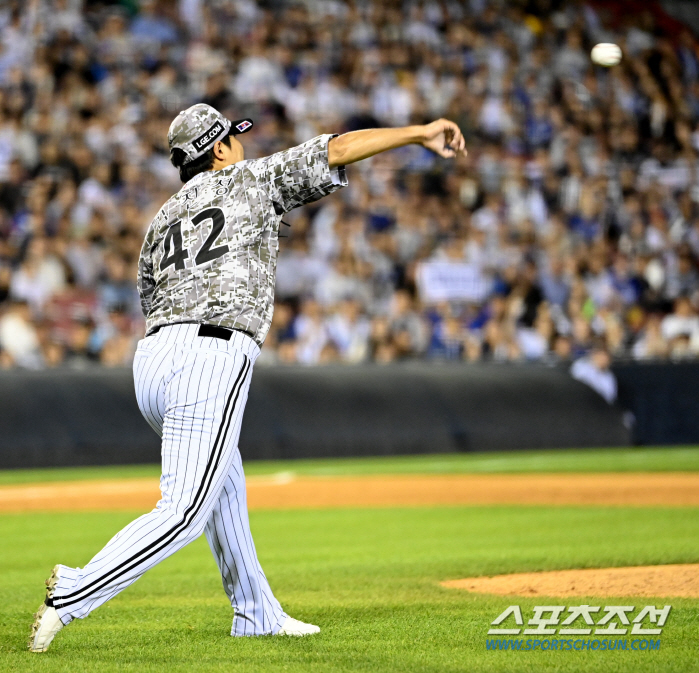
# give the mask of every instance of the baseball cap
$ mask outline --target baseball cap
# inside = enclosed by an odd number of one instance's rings
[[[179,113],[170,126],[168,134],[168,141],[170,150],[177,148],[182,150],[188,158],[183,162],[186,164],[206,153],[219,140],[228,135],[238,135],[249,131],[253,126],[253,121],[247,118],[234,121],[230,121],[214,108],[200,102]]]

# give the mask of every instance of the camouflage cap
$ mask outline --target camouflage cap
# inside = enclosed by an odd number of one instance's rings
[[[188,163],[201,156],[214,146],[217,141],[228,135],[235,135],[246,132],[252,128],[253,124],[252,120],[246,119],[231,122],[215,109],[207,104],[200,103],[194,105],[179,113],[170,126],[168,134],[168,140],[170,151],[178,147],[186,154],[187,158],[183,163]]]

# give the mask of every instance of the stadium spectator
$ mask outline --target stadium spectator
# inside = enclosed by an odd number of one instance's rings
[[[445,115],[458,121],[469,143],[469,157],[451,164],[414,145],[351,167],[349,188],[321,203],[287,215],[280,244],[276,316],[261,363],[388,362],[419,357],[467,360],[568,362],[602,350],[612,358],[681,359],[699,356],[699,43],[693,33],[654,8],[640,16],[624,14],[620,3],[548,2],[436,2],[279,0],[275,2],[217,1],[12,0],[0,7],[0,360],[1,366],[126,365],[144,326],[134,291],[135,265],[145,228],[161,203],[181,186],[167,154],[166,132],[177,111],[203,100],[233,118],[254,117],[256,130],[245,138],[248,157],[281,150],[322,132],[411,123]],[[588,56],[592,44],[613,40],[625,49],[622,64],[608,70],[594,66]]]
[[[37,369],[42,367],[44,363],[40,348],[39,336],[36,329],[31,320],[29,306],[22,302],[16,302],[11,305],[5,307],[5,311],[0,319],[0,346],[2,346],[2,360],[4,366],[15,366],[32,369]]]
[[[613,404],[617,397],[617,381],[610,369],[611,359],[608,352],[602,347],[593,349],[589,354],[577,360],[571,367],[571,374],[575,379],[584,383],[601,395],[609,404]]]

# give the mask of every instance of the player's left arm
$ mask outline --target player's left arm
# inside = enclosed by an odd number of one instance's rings
[[[152,255],[152,251],[154,243],[153,238],[153,228],[151,225],[146,235],[141,251],[139,259],[137,281],[137,287],[140,299],[143,315],[147,318],[152,306],[152,299],[155,288],[155,282],[153,272]]]
[[[328,162],[331,168],[356,162],[388,150],[411,144],[419,144],[446,158],[452,158],[460,154],[466,155],[465,141],[459,127],[453,122],[446,119],[440,119],[429,124],[395,128],[382,128],[361,130],[347,133],[333,138],[328,142]]]

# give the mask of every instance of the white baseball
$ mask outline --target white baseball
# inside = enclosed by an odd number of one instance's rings
[[[613,43],[599,43],[592,48],[591,55],[592,61],[600,66],[609,67],[616,65],[621,61],[622,56],[622,52],[619,46]]]

